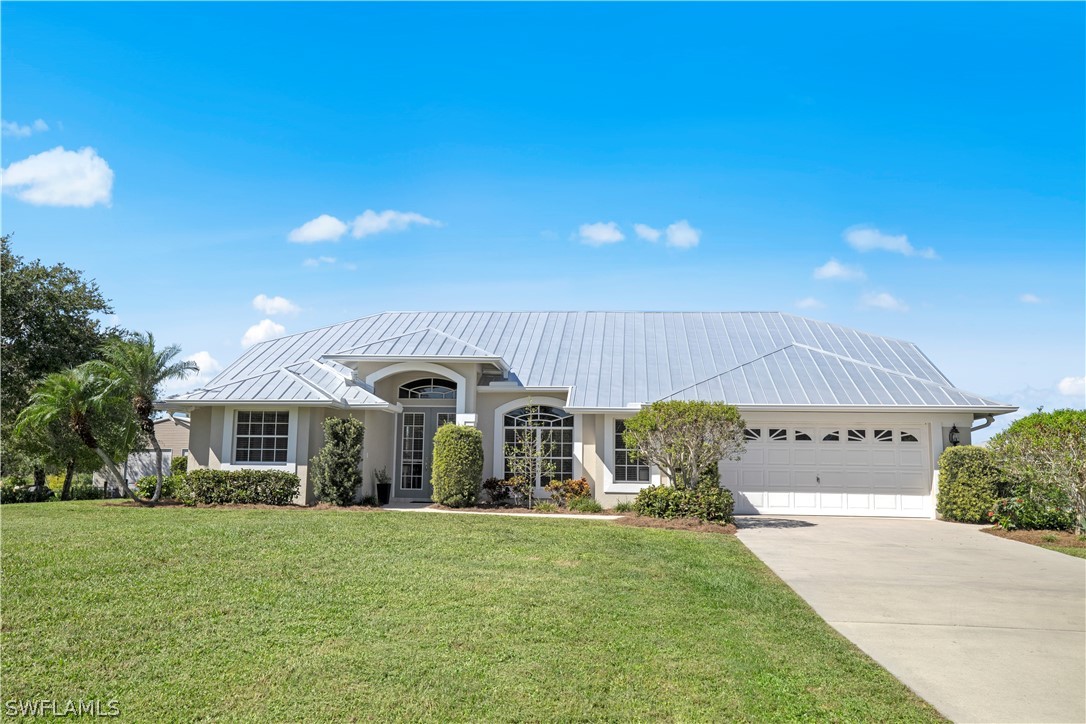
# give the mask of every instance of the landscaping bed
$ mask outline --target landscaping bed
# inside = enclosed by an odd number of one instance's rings
[[[1086,558],[1086,537],[1067,531],[1045,530],[1008,530],[998,527],[990,527],[981,529],[984,533],[1045,548],[1081,558]]]
[[[3,678],[5,699],[115,700],[124,720],[503,720],[855,720],[916,721],[940,719],[937,712],[833,630],[733,536],[500,516],[415,515],[244,507],[148,509],[88,501],[5,507],[2,518]]]
[[[532,508],[513,506],[489,505],[465,507],[451,507],[438,504],[432,504],[424,507],[433,509],[460,512],[505,513],[520,513],[544,516],[556,514],[581,515],[590,517],[602,515],[620,515],[614,511],[605,509],[597,512],[588,512],[567,508],[558,508],[554,510],[540,510]]]
[[[634,515],[627,515],[615,520],[617,524],[639,527],[678,530],[734,535],[737,531],[737,527],[732,523],[725,524],[706,522],[696,518],[685,518],[665,519]]]

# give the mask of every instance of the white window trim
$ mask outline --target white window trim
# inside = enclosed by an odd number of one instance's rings
[[[603,476],[603,489],[605,493],[637,493],[649,486],[661,484],[662,478],[660,471],[656,466],[650,464],[650,481],[646,483],[618,483],[614,481],[615,459],[616,450],[614,441],[615,429],[615,420],[620,419],[628,419],[633,415],[604,415],[604,424],[603,459],[604,463]]]
[[[266,405],[261,407],[249,406],[227,406],[224,411],[222,455],[220,469],[227,470],[257,469],[262,470],[278,470],[297,473],[297,443],[299,408],[295,406],[286,406],[270,408]],[[288,434],[287,461],[283,463],[262,463],[252,462],[240,463],[234,462],[234,447],[236,418],[239,411],[288,411]]]
[[[496,477],[501,477],[505,469],[504,440],[504,415],[510,411],[527,405],[554,407],[565,411],[565,401],[557,398],[549,397],[533,397],[520,398],[503,404],[497,407],[494,413],[493,442],[493,465],[492,474]],[[584,477],[582,433],[582,415],[573,413],[573,475],[575,479]],[[535,487],[536,492],[544,491],[542,487]]]
[[[429,362],[421,361],[408,361],[389,365],[373,372],[366,376],[365,383],[372,391],[376,382],[389,376],[402,372],[415,372],[428,373],[432,376],[444,377],[455,383],[456,387],[455,409],[457,413],[466,413],[467,380],[464,376],[447,367]],[[404,400],[398,400],[401,404]]]

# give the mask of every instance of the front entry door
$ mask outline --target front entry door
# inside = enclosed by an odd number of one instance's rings
[[[430,479],[432,459],[433,438],[439,425],[450,423],[455,424],[455,412],[448,408],[413,408],[407,407],[401,415],[399,435],[399,474],[395,496],[399,498],[421,500],[429,500],[433,492]]]

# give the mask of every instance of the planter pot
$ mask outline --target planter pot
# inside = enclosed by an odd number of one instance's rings
[[[382,484],[377,484],[377,493],[379,505],[388,505],[390,501],[392,485],[391,483],[386,483]]]

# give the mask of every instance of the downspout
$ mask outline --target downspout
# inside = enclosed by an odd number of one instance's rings
[[[970,433],[975,432],[990,426],[994,423],[995,416],[990,414],[984,416],[986,420],[983,424],[970,428]]]

